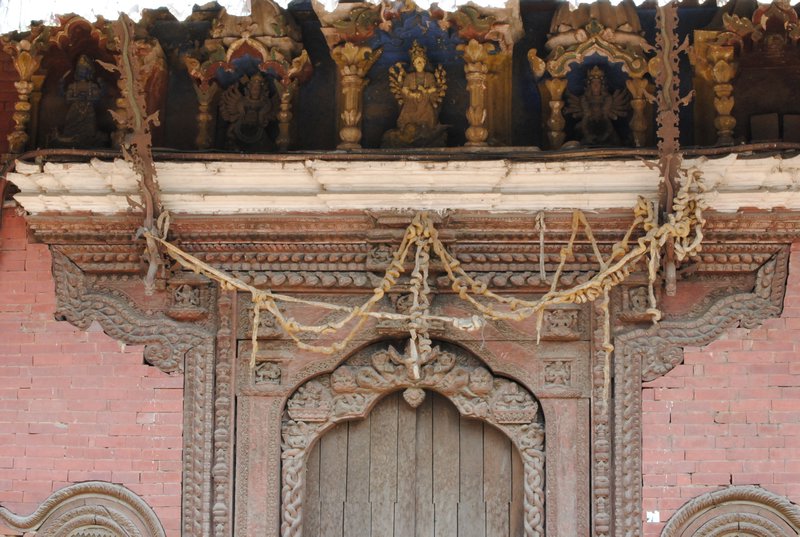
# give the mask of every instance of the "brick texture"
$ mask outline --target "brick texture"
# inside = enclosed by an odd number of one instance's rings
[[[143,497],[155,510],[170,537],[180,535],[180,514],[183,378],[169,375],[143,363],[141,347],[127,347],[106,336],[96,324],[85,332],[54,319],[55,297],[47,246],[27,243],[24,219],[6,209],[0,229],[0,504],[21,515],[31,512],[52,492],[72,483],[90,480],[104,480],[124,485]]]
[[[800,503],[800,334],[800,242],[793,246],[784,312],[781,318],[766,321],[761,327],[751,330],[738,328],[729,330],[722,339],[702,348],[687,348],[684,362],[664,377],[646,384],[643,389],[643,451],[644,511],[659,511],[661,523],[644,523],[646,537],[657,537],[669,516],[691,498],[727,485],[757,485]]]

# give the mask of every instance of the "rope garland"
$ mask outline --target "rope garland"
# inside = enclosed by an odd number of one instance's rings
[[[410,336],[408,354],[409,370],[419,375],[419,368],[426,363],[431,347],[429,329],[431,321],[445,322],[457,329],[474,330],[483,326],[485,319],[520,321],[537,314],[537,333],[541,330],[544,310],[550,305],[574,303],[581,304],[602,298],[601,309],[604,315],[604,349],[608,355],[614,350],[610,340],[609,295],[611,289],[625,280],[635,265],[646,258],[649,284],[649,312],[654,322],[660,320],[654,289],[663,247],[667,241],[673,241],[676,259],[680,261],[699,252],[701,248],[704,220],[702,213],[707,206],[704,195],[707,190],[698,172],[684,173],[683,183],[673,202],[672,212],[664,223],[659,225],[653,203],[641,197],[633,210],[634,220],[622,239],[613,245],[609,257],[604,257],[584,214],[578,210],[573,211],[571,235],[566,245],[561,249],[559,262],[547,292],[537,300],[526,300],[510,296],[503,296],[489,290],[487,284],[477,281],[462,268],[460,263],[445,247],[427,213],[418,213],[411,222],[382,279],[370,298],[360,305],[353,307],[294,297],[256,288],[192,256],[166,240],[169,217],[160,218],[158,235],[144,230],[144,236],[159,243],[171,257],[184,267],[217,281],[224,289],[248,292],[254,305],[253,317],[251,366],[254,366],[258,347],[258,328],[263,309],[267,311],[300,349],[331,355],[347,347],[368,318],[404,321]],[[440,260],[456,295],[473,306],[481,314],[466,318],[431,315],[430,310],[430,290],[428,278],[431,250]],[[599,270],[591,279],[572,287],[560,289],[558,285],[566,263],[572,258],[576,240],[581,230],[590,244]],[[412,247],[416,250],[410,285],[412,304],[408,314],[372,311],[377,303],[396,286]],[[344,313],[338,320],[315,325],[304,324],[284,314],[278,306],[279,302],[305,305]],[[358,321],[339,340],[329,345],[313,345],[300,340],[300,334],[326,334],[339,332],[354,320]],[[537,214],[540,248],[540,270],[544,273],[544,217]],[[638,229],[643,233],[632,245],[631,239]]]

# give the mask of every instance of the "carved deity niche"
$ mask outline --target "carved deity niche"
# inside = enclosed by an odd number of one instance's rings
[[[49,31],[49,50],[43,55],[42,68],[46,73],[42,88],[42,98],[39,108],[36,144],[40,146],[85,148],[110,146],[116,126],[108,110],[114,108],[119,92],[117,86],[118,76],[103,69],[98,62],[114,63],[113,54],[113,45],[110,39],[110,28],[105,21],[99,20],[94,24],[78,16],[71,15],[60,18],[60,26]]]
[[[285,152],[292,142],[292,117],[299,86],[310,78],[312,69],[307,53],[303,48],[301,33],[288,12],[270,0],[253,0],[250,16],[231,16],[223,8],[213,23],[210,36],[201,47],[183,56],[183,60],[193,81],[198,101],[196,145],[200,149],[208,149],[214,145],[215,108],[219,105],[219,117],[225,124],[226,145],[232,149],[267,150],[274,146]],[[270,122],[277,120],[276,134],[269,134]]]
[[[337,423],[365,417],[382,396],[402,389],[404,401],[415,408],[425,400],[425,390],[433,390],[446,397],[454,404],[462,416],[479,419],[493,425],[507,436],[518,450],[522,461],[525,484],[523,501],[524,537],[543,536],[545,512],[544,475],[544,430],[539,403],[528,390],[516,382],[496,376],[476,359],[461,351],[450,352],[435,346],[433,359],[422,368],[418,381],[409,375],[402,356],[393,347],[384,347],[355,355],[331,373],[310,379],[300,386],[287,401],[281,429],[282,439],[282,510],[281,537],[290,537],[301,534],[304,520],[303,511],[307,457],[314,445],[323,434]]]
[[[787,0],[776,0],[770,4],[760,5],[747,17],[728,13],[729,6],[720,9],[720,15],[708,29],[694,31],[695,42],[691,56],[695,74],[694,84],[697,89],[697,104],[695,108],[695,136],[699,143],[725,145],[740,141],[800,141],[800,106],[796,98],[796,89],[800,81],[800,27],[797,14]],[[735,2],[733,11],[740,12],[740,3]]]
[[[439,6],[424,10],[412,2],[375,4],[366,2],[342,3],[331,13],[321,1],[314,0],[312,4],[322,24],[322,30],[338,68],[338,92],[337,97],[340,149],[356,149],[362,146],[407,147],[444,146],[443,123],[451,126],[447,137],[450,144],[459,144],[463,138],[468,146],[482,146],[490,143],[511,144],[511,51],[515,42],[523,33],[517,1],[511,0],[504,8],[483,8],[470,4],[445,13]],[[425,49],[430,65],[418,72],[412,65],[419,49]],[[453,91],[442,101],[445,68],[449,79],[459,88],[466,86],[466,91]],[[421,119],[409,120],[406,116],[420,115],[431,116],[431,108],[439,113],[435,121]],[[415,97],[410,85],[418,81],[424,89]],[[424,137],[419,132],[419,125],[424,125]],[[369,115],[364,112],[365,102],[369,109]],[[442,71],[433,66],[444,65]],[[411,66],[397,67],[410,62]]]
[[[613,120],[625,114],[628,119],[633,145],[638,148],[647,145],[651,126],[646,98],[648,88],[646,52],[652,48],[644,38],[633,1],[627,0],[614,7],[607,0],[582,5],[574,10],[567,4],[561,4],[553,17],[546,47],[550,54],[544,59],[540,59],[535,48],[529,52],[528,57],[533,74],[542,81],[539,85],[544,110],[548,144],[553,150],[562,147],[566,140],[565,111],[578,117],[581,144],[618,145],[618,134],[611,128]],[[605,72],[599,72],[586,61],[592,56],[600,56],[610,64],[619,64],[626,78],[625,89],[607,87]],[[564,98],[568,83],[567,78],[574,66],[582,67],[586,74],[587,83],[583,94],[572,102],[566,111]]]

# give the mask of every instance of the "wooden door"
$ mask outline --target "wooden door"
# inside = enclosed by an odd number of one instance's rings
[[[365,420],[341,423],[323,436],[311,452],[307,464],[307,485],[304,510],[304,537],[518,537],[523,535],[522,521],[523,507],[522,465],[519,455],[506,436],[488,424],[461,417],[453,404],[440,395],[430,392],[419,409],[410,408],[399,392],[382,399]]]

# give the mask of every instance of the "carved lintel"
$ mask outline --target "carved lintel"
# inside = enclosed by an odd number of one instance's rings
[[[472,38],[467,45],[459,45],[458,49],[462,51],[465,63],[464,68],[467,80],[467,88],[470,97],[469,106],[466,113],[469,126],[466,131],[467,146],[485,146],[489,133],[486,127],[487,111],[487,78],[489,71],[489,56],[496,48],[493,43],[481,43]]]
[[[331,54],[339,69],[339,81],[342,98],[341,115],[342,127],[339,132],[341,142],[336,146],[340,149],[356,149],[360,148],[361,135],[362,103],[363,90],[369,82],[365,75],[382,54],[382,49],[374,50],[367,46],[358,46],[348,42],[333,48]]]

